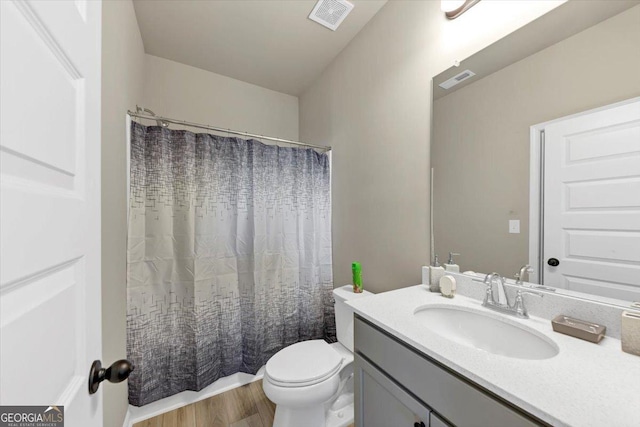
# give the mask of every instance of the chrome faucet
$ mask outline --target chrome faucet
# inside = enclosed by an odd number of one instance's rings
[[[523,294],[532,295],[540,297],[543,297],[543,294],[533,291],[524,291],[520,289],[517,290],[515,299],[513,304],[509,303],[505,288],[505,282],[503,277],[496,273],[486,274],[484,281],[486,286],[485,295],[482,306],[502,313],[511,315],[524,319],[529,318],[524,302]],[[499,286],[499,293],[498,302],[496,302],[493,296],[493,285],[496,280]]]
[[[515,276],[516,281],[516,285],[522,285],[524,281],[525,280],[523,280],[525,272],[527,274],[527,278],[530,279],[530,275],[533,271],[533,269],[530,265],[526,264],[526,265],[522,266],[519,271]]]
[[[498,273],[494,272],[486,275],[484,281],[485,285],[487,285],[487,289],[485,295],[485,302],[490,302],[496,305],[493,295],[493,283],[497,278],[499,286],[498,291],[498,305],[508,305],[508,301],[505,290],[504,286],[505,282],[503,277],[501,277]]]

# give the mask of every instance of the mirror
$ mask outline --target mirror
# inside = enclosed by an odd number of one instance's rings
[[[633,2],[568,2],[433,78],[431,165],[433,169],[433,231],[435,250],[443,264],[449,252],[461,253],[457,260],[461,270],[486,274],[494,271],[511,280],[524,264],[533,265],[533,271],[523,280],[555,288],[560,292],[623,305],[640,300],[640,116],[640,28],[640,6]],[[447,90],[439,86],[453,79],[461,82]]]

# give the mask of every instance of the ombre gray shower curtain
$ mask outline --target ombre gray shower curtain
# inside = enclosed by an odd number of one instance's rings
[[[269,146],[260,142],[131,123],[130,201],[128,239],[128,264],[127,353],[135,368],[129,379],[129,400],[132,405],[140,406],[185,390],[200,390],[221,377],[238,372],[255,373],[278,350],[297,341],[320,338],[335,340],[335,324],[332,300],[331,228],[329,162],[328,156],[309,149]]]

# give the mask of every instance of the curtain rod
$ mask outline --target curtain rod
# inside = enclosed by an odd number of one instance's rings
[[[327,151],[331,150],[331,146],[325,146],[317,145],[296,141],[272,137],[227,129],[213,126],[194,123],[181,120],[166,118],[161,116],[139,113],[128,110],[127,114],[132,117],[176,124],[191,127],[211,130],[219,132],[245,136],[290,144],[315,148]]]

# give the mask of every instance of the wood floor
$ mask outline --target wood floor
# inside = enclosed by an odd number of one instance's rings
[[[272,427],[275,410],[275,406],[264,394],[261,380],[228,391],[209,398],[135,424],[133,427]],[[353,427],[352,423],[349,427]]]
[[[272,427],[275,405],[263,394],[262,381],[257,381],[247,385],[236,388],[209,398],[135,424],[134,427]]]

